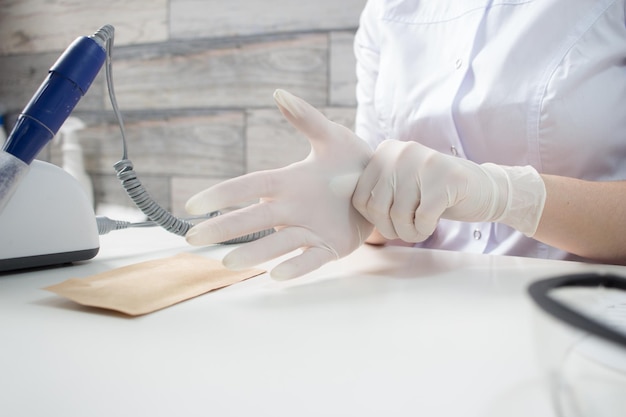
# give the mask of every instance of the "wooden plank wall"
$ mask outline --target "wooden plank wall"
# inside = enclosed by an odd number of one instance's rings
[[[0,0],[0,105],[10,127],[61,52],[78,36],[89,35],[107,22],[116,28],[113,68],[116,95],[126,123],[129,155],[140,177],[154,198],[177,215],[184,215],[184,203],[189,196],[219,181],[248,172],[279,167],[301,159],[308,153],[308,142],[285,122],[273,103],[272,92],[280,87],[302,97],[322,110],[331,119],[352,127],[354,119],[355,82],[352,44],[360,13],[366,0],[318,0],[312,3],[293,0],[110,0],[97,2],[84,0]],[[73,114],[88,124],[79,134],[84,149],[86,167],[92,179],[97,203],[131,205],[115,177],[112,165],[121,158],[122,149],[119,130],[113,116],[102,71]],[[59,143],[53,142],[39,157],[57,164],[62,162]]]

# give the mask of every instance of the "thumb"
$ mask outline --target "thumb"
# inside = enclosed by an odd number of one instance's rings
[[[342,125],[329,120],[318,110],[302,99],[278,88],[274,93],[274,99],[281,112],[290,123],[294,127],[308,138],[312,148],[313,154],[322,155],[328,160],[335,161],[339,160],[342,165],[357,167],[361,171],[371,156],[372,152],[368,145],[355,135],[353,131]]]
[[[330,121],[318,110],[302,99],[291,94],[284,90],[278,89],[274,93],[273,97],[279,109],[284,116],[290,123],[294,127],[308,138],[314,147],[325,139],[331,136],[335,125]]]

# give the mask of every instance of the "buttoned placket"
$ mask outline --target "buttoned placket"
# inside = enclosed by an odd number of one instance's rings
[[[453,108],[453,104],[459,90],[463,84],[466,76],[464,62],[465,64],[465,58],[461,57],[462,53],[467,53],[468,45],[459,45],[459,52],[458,56],[451,64],[451,73],[452,71],[450,82],[451,86],[450,107],[450,123],[448,131],[449,148],[449,154],[453,156],[465,157],[454,119]]]
[[[451,63],[456,90],[453,96],[450,108],[451,118],[454,134],[450,136],[451,143],[449,148],[450,154],[457,157],[466,158],[462,143],[462,139],[455,120],[458,116],[458,108],[460,101],[471,84],[470,75],[473,56],[480,45],[476,45],[478,34],[484,22],[485,15],[483,14],[476,23],[475,32],[466,39],[472,39],[467,43],[461,41],[456,57]],[[491,232],[492,223],[470,223],[470,227],[467,229],[471,236],[466,236],[466,244],[470,252],[482,253],[486,250]]]

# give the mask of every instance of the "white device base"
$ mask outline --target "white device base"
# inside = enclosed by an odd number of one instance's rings
[[[99,236],[93,208],[86,194],[76,179],[62,169],[52,164],[36,160],[31,163],[29,171],[21,181],[17,189],[0,214],[0,272],[5,271],[63,264],[90,259],[99,252]]]

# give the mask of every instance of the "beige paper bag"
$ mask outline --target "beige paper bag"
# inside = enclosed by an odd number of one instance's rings
[[[143,262],[115,269],[85,278],[73,278],[44,289],[65,297],[83,305],[114,310],[133,316],[149,313],[197,296],[247,279],[265,272],[257,269],[238,271],[227,270],[219,261],[208,259],[198,255],[184,253],[175,256]]]

